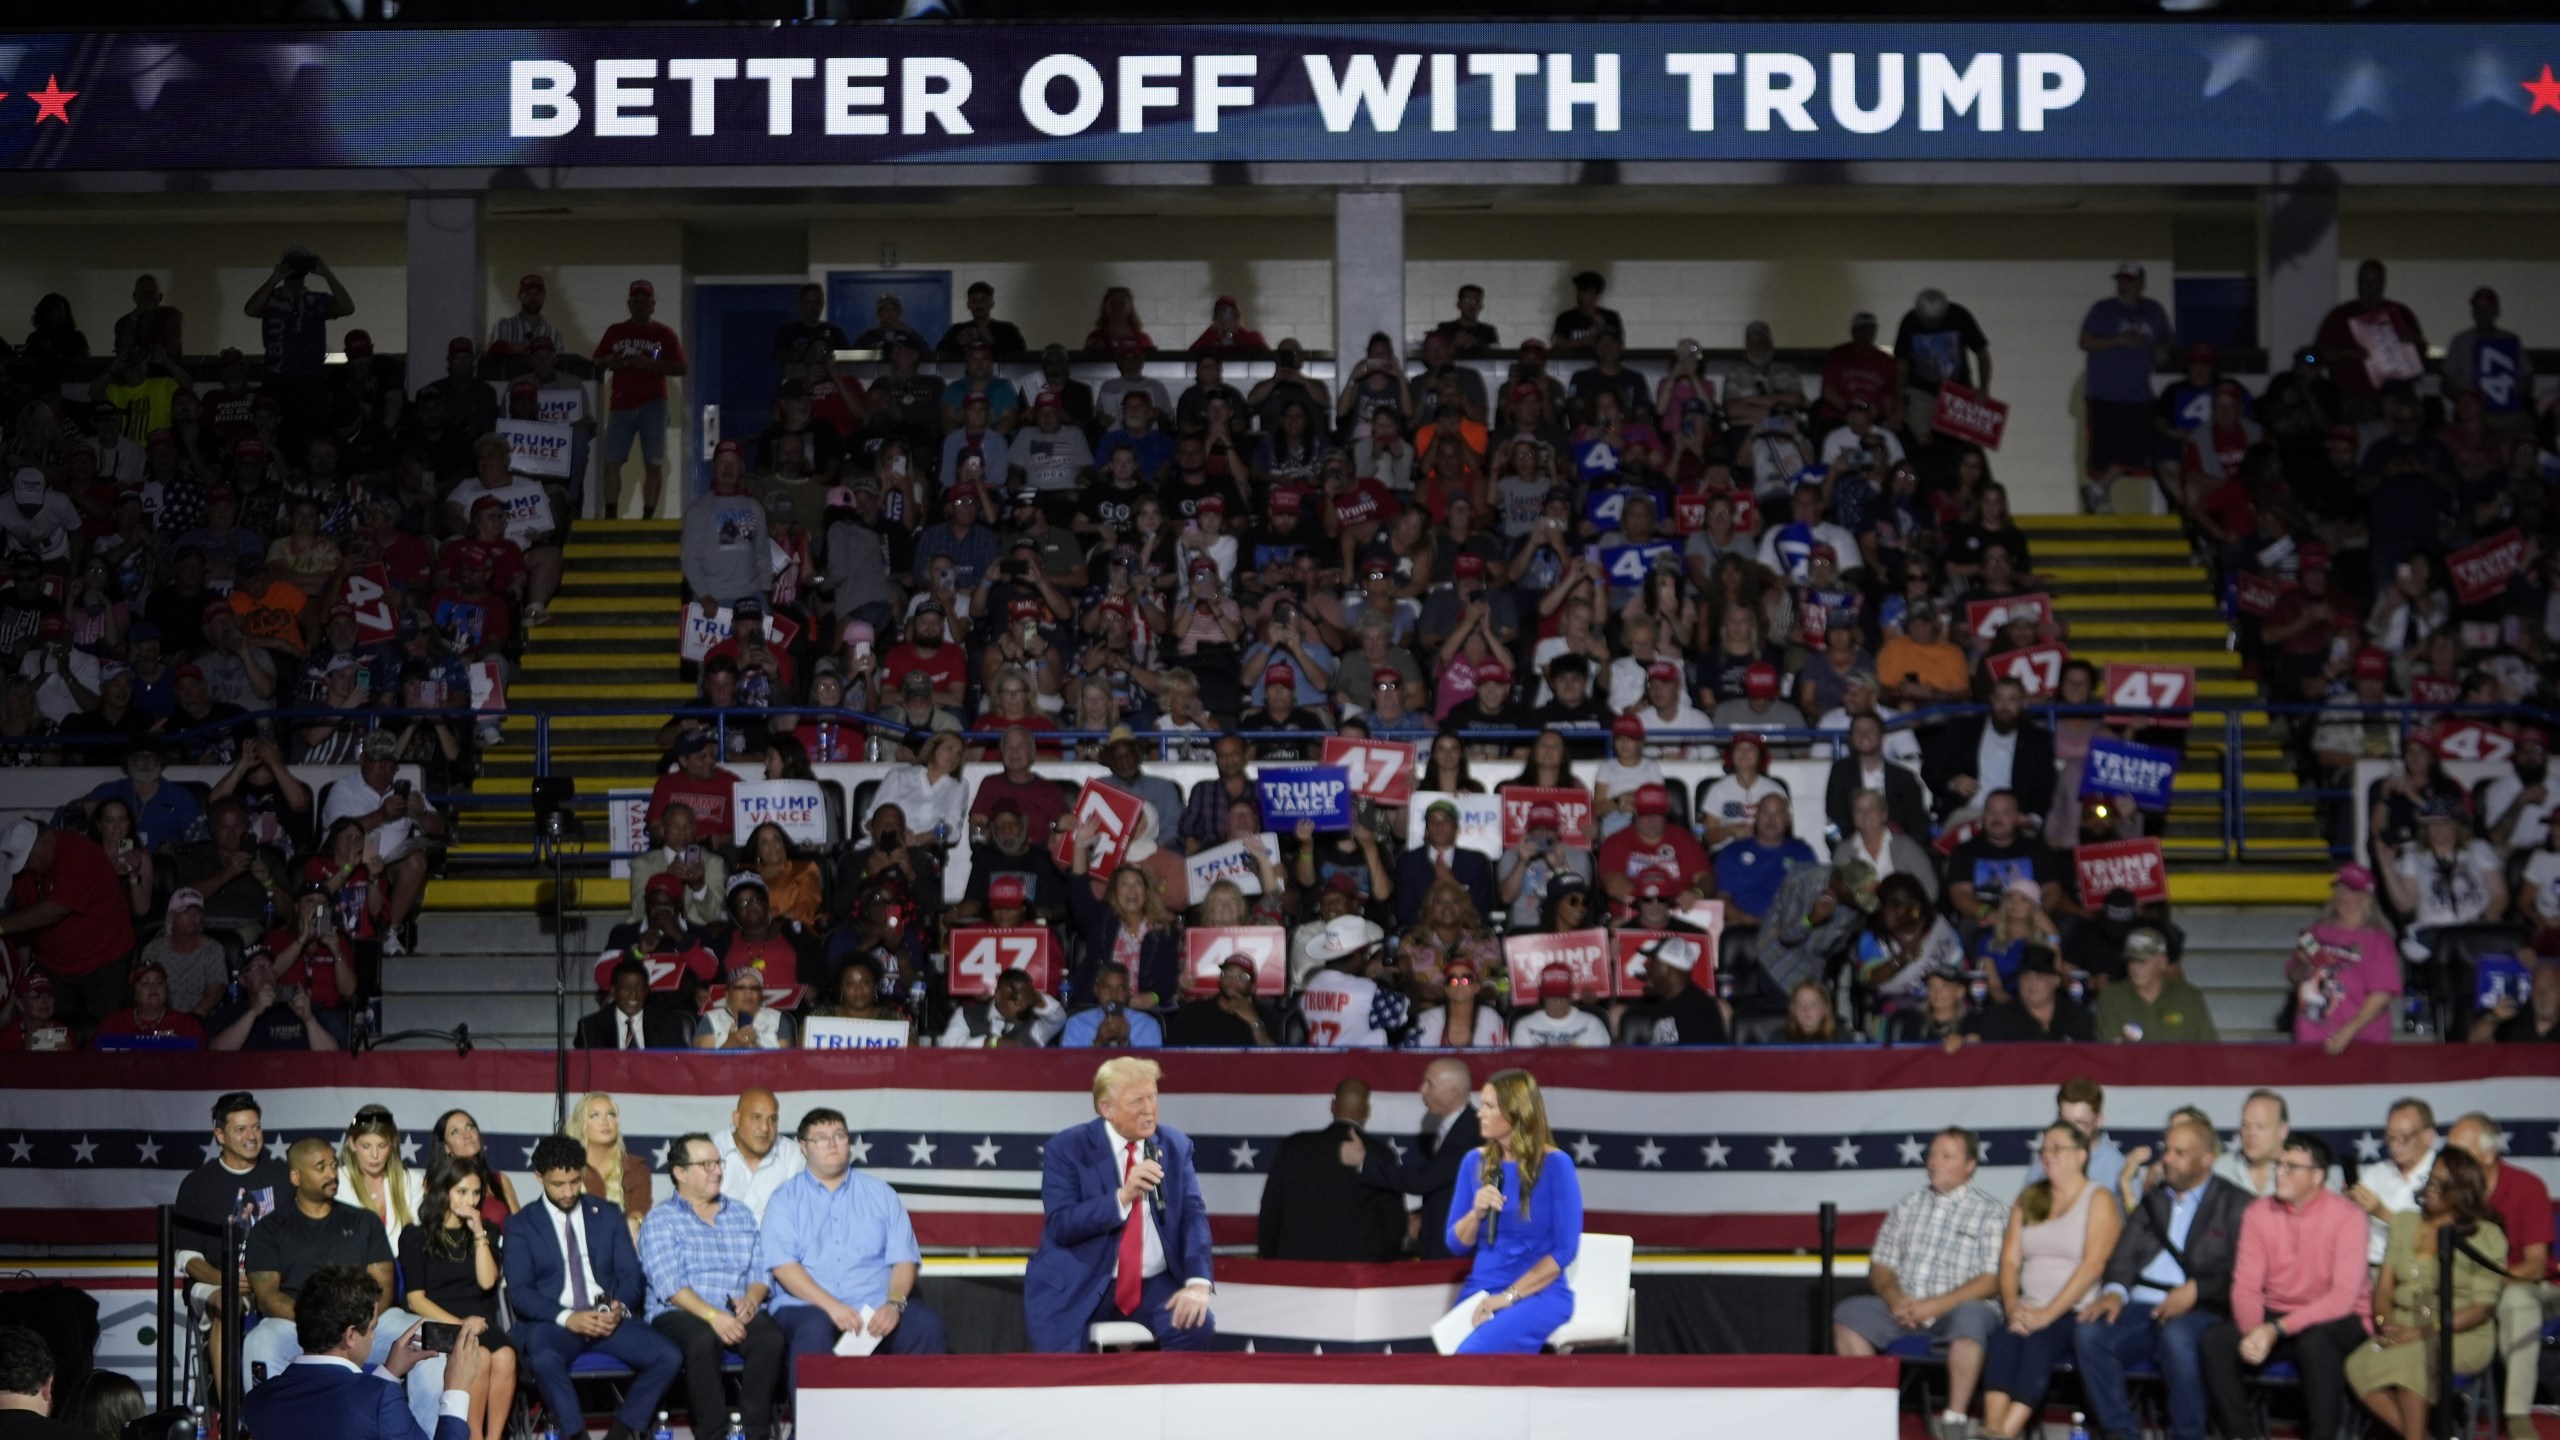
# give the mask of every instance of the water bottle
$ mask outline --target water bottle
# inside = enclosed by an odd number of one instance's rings
[[[657,1412],[655,1428],[652,1433],[652,1440],[675,1440],[667,1411]]]
[[[1720,999],[1729,1002],[1733,999],[1735,992],[1735,983],[1731,970],[1719,968],[1716,977],[1716,993]]]
[[[1969,984],[1970,1004],[1978,1010],[1987,1002],[1988,988],[1986,976],[1976,973],[1971,979]]]
[[[745,1440],[741,1414],[734,1411],[729,1413],[723,1440]]]
[[[2069,1434],[2070,1440],[2091,1440],[2083,1412],[2073,1412]]]
[[[2076,1004],[2083,1003],[2085,995],[2085,983],[2081,977],[2075,975],[2068,983],[2068,991],[2071,1001]]]
[[[559,1428],[555,1422],[547,1417],[540,1433],[540,1440],[560,1440]]]
[[[196,1440],[209,1440],[210,1434],[206,1407],[200,1404],[193,1407],[194,1433]]]

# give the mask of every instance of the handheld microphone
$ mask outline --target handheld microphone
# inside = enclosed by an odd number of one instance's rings
[[[1161,1164],[1161,1149],[1151,1135],[1142,1142],[1141,1156],[1147,1161]],[[1165,1206],[1161,1183],[1148,1194],[1157,1215],[1160,1219],[1164,1212]]]
[[[1499,1188],[1502,1176],[1500,1159],[1496,1150],[1489,1147],[1482,1155],[1479,1168],[1480,1184]],[[1480,1233],[1480,1244],[1488,1246],[1494,1243],[1498,1232],[1500,1210],[1485,1211]]]

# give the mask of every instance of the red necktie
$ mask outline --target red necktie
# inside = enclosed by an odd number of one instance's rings
[[[1143,1275],[1143,1233],[1147,1204],[1146,1198],[1142,1195],[1135,1200],[1125,1223],[1119,1246],[1118,1265],[1114,1291],[1114,1302],[1123,1315],[1134,1317],[1138,1314],[1142,1303]],[[1123,1180],[1126,1184],[1137,1160],[1137,1141],[1127,1141]]]
[[[634,1026],[634,1022],[631,1017],[625,1016],[625,1024],[624,1049],[636,1049],[641,1048]]]

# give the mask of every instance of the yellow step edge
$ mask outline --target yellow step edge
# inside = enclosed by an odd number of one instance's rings
[[[2167,558],[2185,560],[2191,558],[2192,550],[2182,538],[2163,539],[2106,539],[2037,541],[2030,546],[2036,558]]]
[[[630,682],[624,683],[548,684],[517,684],[509,687],[510,701],[567,701],[590,700],[685,701],[695,697],[696,688],[676,682]]]
[[[2155,531],[2177,534],[2181,530],[2178,517],[2171,515],[2093,515],[2066,513],[2018,514],[2013,517],[2019,528],[2030,533],[2061,531]]]
[[[550,717],[549,724],[555,734],[564,731],[656,731],[671,717],[665,715],[617,715],[559,714]],[[511,715],[505,723],[506,733],[530,740],[537,729],[535,717],[528,715]]]
[[[2228,871],[2180,871],[2172,866],[2168,878],[2170,898],[2176,904],[2223,904],[2296,908],[2318,906],[2329,898],[2334,871],[2327,869],[2290,871],[2252,869]]]
[[[2172,620],[2134,621],[2113,620],[2109,621],[2074,621],[2069,624],[2069,633],[2073,639],[2107,639],[2116,640],[2150,638],[2220,641],[2229,634],[2227,625],[2218,620]]]
[[[676,560],[681,548],[677,543],[621,543],[591,544],[573,541],[566,550],[565,557],[568,561],[630,559]]]
[[[2162,565],[2158,566],[2075,566],[2056,570],[2044,580],[2049,583],[2079,585],[2137,583],[2190,583],[2202,588],[2208,584],[2205,572],[2201,567],[2189,565]]]
[[[2193,667],[2199,671],[2238,671],[2242,660],[2237,653],[2225,650],[2176,650],[2134,651],[2111,649],[2104,646],[2084,647],[2069,646],[2073,657],[2101,667],[2114,663]]]
[[[2054,607],[2060,612],[2110,610],[2146,612],[2200,611],[2220,613],[2215,596],[2205,592],[2152,594],[2061,591],[2052,594]]]
[[[673,638],[675,605],[667,605],[667,622],[662,628],[628,625],[596,625],[556,622],[531,632],[531,640],[541,646],[569,643],[620,642],[638,640],[666,642],[670,656],[674,655]],[[579,599],[573,614],[619,613],[597,609],[593,600]],[[551,606],[556,615],[571,601],[564,597]]]
[[[576,777],[580,798],[626,790],[649,791],[654,787],[657,775],[644,770],[625,774],[602,776],[581,775]],[[498,798],[529,797],[530,775],[484,776],[475,778],[469,791],[472,795]]]
[[[665,657],[648,654],[566,650],[554,652],[536,648],[529,649],[520,662],[520,669],[528,671],[547,670],[599,670],[644,673],[655,671],[672,675],[676,668],[671,644]]]
[[[542,879],[512,878],[468,879],[444,878],[429,883],[423,899],[424,908],[436,911],[540,911],[550,907],[552,881]],[[630,898],[629,881],[610,877],[581,876],[571,880],[575,908],[586,910],[615,910],[628,908]]]
[[[595,518],[574,521],[575,531],[581,533],[599,533],[618,536],[664,535],[672,540],[680,536],[682,522],[678,519],[629,519]]]
[[[563,587],[587,587],[657,585],[674,586],[682,582],[681,569],[623,570],[603,570],[583,571],[568,569],[563,576]]]
[[[680,606],[676,597],[582,596],[564,593],[555,597],[549,608],[554,615],[587,615],[600,614],[637,615],[663,613],[666,629],[671,634],[675,630]],[[549,633],[550,627],[542,627],[529,632],[536,640]],[[622,633],[628,634],[632,630],[646,627],[624,627]]]

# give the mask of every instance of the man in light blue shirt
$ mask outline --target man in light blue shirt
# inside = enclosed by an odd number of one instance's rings
[[[918,1355],[947,1353],[945,1327],[938,1315],[913,1299],[921,1257],[910,1219],[889,1185],[853,1171],[851,1134],[845,1116],[831,1108],[816,1108],[803,1115],[797,1135],[808,1169],[780,1186],[766,1206],[757,1264],[771,1272],[777,1291],[771,1313],[789,1337],[790,1355],[832,1353],[842,1337],[859,1330],[877,1338],[879,1353]]]
[[[787,1337],[765,1307],[769,1292],[765,1271],[758,1266],[759,1235],[754,1213],[744,1201],[723,1193],[724,1167],[719,1148],[708,1134],[692,1133],[673,1141],[667,1166],[676,1192],[650,1210],[638,1235],[646,1286],[645,1319],[684,1351],[688,1401],[694,1415],[713,1416],[724,1411],[724,1351],[735,1350],[744,1360],[739,1409],[746,1440],[768,1440],[774,1429],[774,1406],[785,1364]]]
[[[2080,1310],[2073,1338],[2083,1387],[2102,1436],[2136,1437],[2144,1433],[2124,1382],[2129,1365],[2156,1364],[2166,1385],[2171,1440],[2205,1440],[2208,1404],[2199,1361],[2199,1343],[2205,1331],[2226,1321],[2242,1218],[2252,1199],[2248,1192],[2213,1173],[2220,1139],[2200,1112],[2184,1109],[2173,1118],[2162,1146],[2161,1177],[2130,1209],[2122,1234],[2106,1265],[2102,1291]]]
[[[2057,1091],[2057,1119],[2078,1128],[2088,1144],[2087,1175],[2090,1181],[2122,1194],[2121,1182],[2126,1166],[2126,1157],[2121,1145],[2105,1132],[2103,1088],[2095,1081],[2082,1076],[2065,1082]],[[2031,1161],[2024,1183],[2032,1184],[2044,1177],[2041,1158]]]
[[[1094,1004],[1069,1016],[1058,1044],[1063,1048],[1160,1048],[1163,1044],[1162,1024],[1155,1015],[1128,1007],[1132,996],[1132,980],[1127,966],[1108,961],[1098,969],[1093,990]]]

